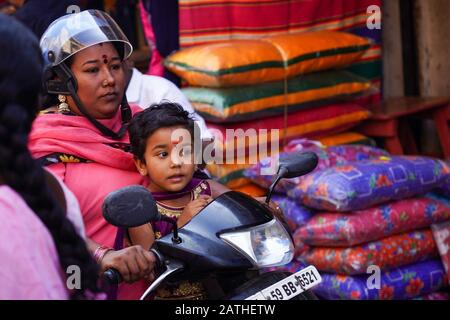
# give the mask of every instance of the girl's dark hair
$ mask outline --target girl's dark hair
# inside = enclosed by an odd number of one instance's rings
[[[193,142],[198,141],[200,132],[197,125],[189,112],[184,110],[179,104],[166,101],[164,101],[158,104],[153,104],[148,108],[136,114],[130,122],[128,129],[131,145],[131,151],[135,157],[145,163],[144,155],[148,138],[158,129],[166,127],[180,126],[186,128],[190,132]],[[193,128],[197,126],[197,130]]]
[[[71,299],[80,299],[89,298],[89,294],[97,292],[98,267],[90,254],[84,241],[77,233],[72,223],[68,220],[64,211],[58,203],[55,196],[51,191],[47,183],[45,172],[32,157],[27,147],[28,137],[32,123],[38,110],[38,93],[41,87],[43,64],[41,53],[37,40],[33,34],[20,23],[10,17],[0,14],[0,45],[2,52],[0,64],[0,176],[4,182],[22,196],[24,200],[40,219],[49,231],[52,237],[57,250],[61,267],[64,274],[69,266],[76,265],[81,269],[81,289],[73,290],[71,294]]]

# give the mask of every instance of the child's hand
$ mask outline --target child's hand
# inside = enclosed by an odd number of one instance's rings
[[[212,201],[212,197],[205,195],[200,195],[198,199],[192,201],[187,204],[179,218],[177,223],[179,227],[183,226],[185,224],[203,209],[208,203]]]
[[[193,217],[207,205],[212,199],[210,196],[205,195],[201,195],[196,199],[192,201],[187,204],[183,211],[183,214],[188,216],[191,218]]]

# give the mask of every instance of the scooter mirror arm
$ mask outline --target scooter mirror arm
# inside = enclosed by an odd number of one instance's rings
[[[287,169],[284,167],[280,167],[280,168],[277,175],[275,179],[271,185],[269,189],[269,191],[265,201],[267,205],[269,205],[271,197],[276,185],[277,185],[280,180],[284,177],[287,172]]]
[[[173,234],[172,241],[176,244],[178,244],[182,242],[182,240],[178,235],[178,230],[177,223],[170,218],[163,215],[162,214],[160,220],[169,223],[173,226]]]

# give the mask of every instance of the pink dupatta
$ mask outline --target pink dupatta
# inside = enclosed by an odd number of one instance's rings
[[[57,152],[69,154],[94,162],[108,166],[124,170],[135,171],[132,154],[117,148],[111,146],[118,143],[129,144],[128,133],[119,141],[103,136],[98,129],[93,126],[85,117],[79,116],[71,116],[59,114],[45,114],[40,116],[35,120],[29,140],[29,147],[34,157],[39,158]],[[121,116],[119,111],[114,118],[98,121],[115,131],[118,131],[121,125]],[[130,106],[134,114],[142,110],[139,106]]]
[[[111,192],[125,186],[135,184],[146,184],[145,180],[137,171],[134,164],[132,154],[119,147],[129,145],[129,138],[127,133],[119,142],[104,136],[83,116],[73,116],[57,114],[45,114],[40,116],[35,120],[29,140],[29,148],[35,158],[42,158],[55,153],[61,153],[67,155],[63,161],[57,157],[58,162],[47,167],[60,177],[75,195],[80,205],[87,236],[102,245],[113,246],[117,228],[108,224],[103,218],[101,209],[105,197]],[[114,118],[100,121],[116,132],[121,127],[121,116],[119,111]],[[143,109],[136,106],[131,106],[133,114]],[[89,163],[77,163],[77,158],[85,159]]]

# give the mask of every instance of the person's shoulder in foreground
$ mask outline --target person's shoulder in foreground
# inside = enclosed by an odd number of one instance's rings
[[[50,233],[41,221],[25,202],[20,195],[8,186],[4,185],[0,187],[0,231],[0,261],[5,262],[0,269],[0,281],[2,288],[0,292],[0,299],[68,299],[68,293],[65,287],[56,249]]]

